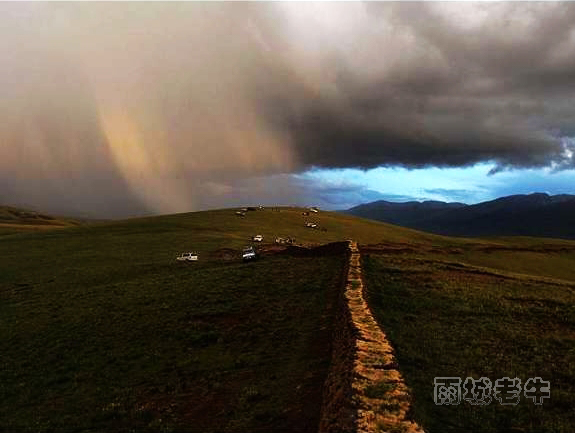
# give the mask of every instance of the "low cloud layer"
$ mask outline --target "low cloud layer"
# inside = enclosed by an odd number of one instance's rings
[[[43,3],[0,3],[0,49],[4,56],[0,70],[0,201],[107,216],[191,210],[270,198],[280,203],[283,197],[304,201],[322,188],[299,183],[294,175],[310,168],[401,166],[408,168],[469,166],[481,162],[495,163],[494,172],[510,168],[547,167],[557,170],[574,168],[575,137],[575,7],[571,3],[523,2],[497,3],[196,3]]]

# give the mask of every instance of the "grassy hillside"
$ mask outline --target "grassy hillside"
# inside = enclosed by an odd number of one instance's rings
[[[341,247],[319,251],[308,256],[268,253],[257,263],[241,263],[239,251],[256,227],[268,237],[284,223],[289,227],[285,235],[301,234],[302,240],[320,242],[322,232],[298,232],[301,215],[294,210],[252,212],[243,220],[229,210],[132,220],[52,231],[0,237],[0,424],[0,428],[24,428],[40,431],[62,428],[108,430],[127,427],[153,431],[179,429],[210,431],[267,431],[274,429],[297,431],[317,431],[321,390],[329,362],[330,328],[333,322],[333,307],[345,258]],[[200,262],[187,264],[175,262],[175,254],[189,249],[200,250]],[[236,255],[229,255],[229,249],[236,249]]]
[[[108,430],[129,427],[153,431],[179,429],[210,431],[267,431],[271,428],[307,431],[316,431],[323,382],[329,359],[329,328],[333,319],[331,308],[342,257],[269,258],[253,264],[213,264],[186,266],[120,266],[105,275],[74,269],[75,277],[51,276],[52,280],[22,282],[3,294],[1,338],[1,401],[0,418],[4,427],[44,430],[66,428]]]
[[[378,253],[389,253],[393,255],[414,255],[435,261],[438,265],[451,264],[479,268],[487,268],[486,271],[508,274],[512,276],[530,276],[560,280],[575,281],[575,242],[567,240],[549,239],[522,237],[507,237],[503,238],[480,239],[443,238],[441,242],[426,243],[418,242],[386,242],[379,244],[370,244],[368,250],[372,250]],[[448,242],[453,239],[453,243]]]
[[[344,253],[329,254],[329,250],[309,256],[273,253],[267,244],[262,261],[242,264],[239,253],[253,234],[264,234],[264,244],[278,236],[295,237],[298,243],[313,245],[349,238],[405,241],[441,238],[330,213],[301,216],[303,209],[262,209],[238,218],[233,209],[127,220],[0,237],[0,426],[43,431],[61,427],[94,428],[101,431],[129,427],[154,431],[187,428],[209,431],[267,431],[274,429],[316,432],[322,386],[329,362],[330,328],[333,322],[333,306],[344,261]],[[200,262],[190,264],[176,263],[175,255],[193,249],[200,253]],[[317,221],[320,230],[305,228],[305,221]]]
[[[11,234],[27,231],[34,231],[55,228],[60,228],[80,225],[79,221],[68,218],[57,217],[33,211],[7,206],[0,206],[0,235]]]
[[[416,391],[416,414],[433,427],[436,411],[429,403],[428,375],[437,372],[427,362],[458,367],[452,371],[485,371],[469,360],[475,350],[492,351],[503,341],[512,348],[495,358],[521,366],[520,373],[539,366],[542,375],[553,372],[541,363],[555,359],[564,376],[550,376],[556,384],[575,379],[570,368],[573,302],[563,280],[575,280],[573,242],[523,239],[469,240],[443,237],[331,212],[303,216],[299,208],[268,208],[237,217],[233,209],[143,218],[0,236],[0,427],[47,431],[65,427],[101,431],[127,427],[145,431],[197,430],[202,431],[316,431],[323,383],[330,359],[330,334],[344,257],[340,246],[318,249],[303,256],[299,250],[280,251],[270,242],[278,236],[295,238],[298,244],[312,246],[349,239],[376,246],[366,270],[373,303],[397,347],[401,365]],[[242,264],[239,253],[254,234],[264,234],[262,261]],[[176,263],[175,255],[190,250],[200,252],[198,263]],[[481,349],[455,350],[472,335],[476,336]],[[563,397],[574,390],[561,384],[560,404],[575,403]],[[526,349],[516,341],[520,332],[530,332]],[[468,425],[439,411],[437,420]],[[511,313],[516,327],[504,325],[500,318]],[[463,413],[474,419],[492,412]],[[306,221],[318,222],[319,229],[305,228]],[[549,320],[551,330],[536,328]],[[529,323],[532,314],[538,326]]]
[[[156,217],[131,219],[101,227],[119,227],[145,231],[150,227],[157,229],[163,228],[167,231],[189,230],[200,243],[206,241],[208,248],[214,245],[213,241],[220,236],[222,241],[219,245],[242,245],[254,234],[263,234],[266,241],[272,241],[278,236],[295,238],[298,243],[315,244],[344,240],[352,238],[362,243],[375,243],[383,241],[398,242],[445,242],[446,238],[413,230],[332,212],[323,212],[302,216],[305,209],[281,207],[247,212],[245,217],[236,217],[234,209],[227,209]],[[307,221],[317,223],[320,229],[311,229],[304,226]]]
[[[575,424],[575,417],[570,409],[575,403],[575,247],[572,242],[539,241],[523,238],[470,243],[453,248],[430,248],[424,245],[405,247],[382,245],[364,249],[364,268],[371,306],[395,348],[400,366],[415,396],[414,417],[430,432],[569,432]],[[493,381],[505,377],[520,378],[524,386],[526,379],[538,377],[551,382],[551,396],[540,407],[522,393],[518,405],[504,406],[494,399],[486,406],[475,406],[463,401],[457,406],[437,406],[433,399],[434,377],[487,378]]]

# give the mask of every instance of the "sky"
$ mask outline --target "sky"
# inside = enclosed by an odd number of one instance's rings
[[[23,206],[54,213],[109,218],[188,211],[253,204],[318,205],[327,209],[341,209],[372,200],[440,200],[473,203],[506,195],[536,192],[575,193],[575,104],[575,3],[535,2],[253,2],[0,2],[0,204]]]

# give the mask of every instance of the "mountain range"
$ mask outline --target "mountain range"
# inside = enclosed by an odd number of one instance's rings
[[[545,193],[534,193],[526,195],[513,195],[471,205],[457,202],[428,201],[420,202],[414,201],[399,203],[381,200],[356,206],[342,212],[352,215],[390,223],[433,233],[454,236],[506,236],[511,235],[575,239],[575,195],[549,195]]]

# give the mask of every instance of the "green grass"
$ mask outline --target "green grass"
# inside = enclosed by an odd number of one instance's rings
[[[330,334],[339,279],[345,259],[343,254],[312,257],[269,255],[254,263],[221,260],[210,254],[223,247],[240,249],[253,232],[255,213],[240,221],[229,211],[216,211],[199,218],[195,215],[141,219],[36,233],[1,236],[0,242],[0,428],[45,431],[60,429],[106,431],[123,427],[152,431],[188,429],[204,431],[317,431],[323,382],[329,365]],[[200,262],[188,264],[176,263],[175,255],[190,248],[200,250]]]
[[[539,238],[517,237],[475,239],[456,238],[429,239],[423,242],[402,242],[386,241],[378,245],[370,245],[368,250],[407,256],[414,255],[443,264],[450,263],[460,264],[470,267],[488,268],[502,273],[521,274],[542,278],[549,278],[568,281],[575,281],[575,241]]]
[[[363,244],[381,244],[394,250],[365,261],[371,303],[397,348],[401,367],[416,391],[415,415],[433,431],[473,431],[505,431],[511,420],[526,431],[556,425],[558,432],[574,421],[568,411],[574,394],[573,291],[561,282],[553,284],[519,275],[537,270],[539,276],[574,280],[571,249],[575,243],[521,239],[520,250],[508,252],[512,241],[503,238],[486,241],[442,237],[330,212],[301,216],[302,208],[280,208],[248,212],[245,218],[236,217],[232,209],[115,221],[51,230],[19,232],[0,227],[0,302],[0,428],[34,431],[134,429],[140,431],[196,430],[201,431],[317,431],[322,386],[329,364],[330,333],[344,255],[300,256],[266,254],[257,262],[242,264],[238,255],[254,234],[264,234],[264,244],[287,235],[308,246],[352,238]],[[524,376],[536,373],[552,382],[552,403],[539,410],[525,401],[516,409],[482,408],[438,408],[431,401],[433,375],[497,375],[516,372]],[[198,263],[176,263],[175,256],[185,251],[199,251]],[[234,251],[235,259],[224,259],[220,253],[223,248]],[[322,230],[306,229],[305,221],[318,222]],[[540,250],[545,242],[564,250]],[[378,395],[383,391],[376,386],[368,392]]]
[[[567,244],[546,244],[542,242],[523,246],[519,246],[512,243],[508,247],[504,246],[497,248],[481,246],[471,246],[462,248],[461,254],[449,258],[473,265],[487,267],[517,273],[575,281],[575,243]]]
[[[370,253],[363,260],[370,304],[396,350],[400,368],[414,393],[414,417],[430,432],[542,432],[570,432],[575,424],[575,414],[571,409],[575,404],[575,286],[571,283],[548,283],[537,276],[506,275],[505,270],[529,270],[529,265],[522,262],[524,255],[497,263],[503,270],[483,270],[451,261],[456,257],[462,261],[461,253],[443,255],[440,262],[426,249],[405,253]],[[503,377],[519,377],[523,382],[529,378],[539,376],[551,382],[551,397],[538,407],[523,395],[517,406],[502,406],[494,399],[489,406],[473,406],[466,402],[456,406],[438,406],[433,402],[434,377],[488,377],[492,382]],[[464,259],[474,259],[472,253]],[[486,264],[481,257],[476,262]],[[560,274],[567,276],[564,269]]]
[[[0,236],[14,234],[19,233],[23,230],[19,230],[12,227],[0,226]]]
[[[248,212],[244,218],[237,217],[232,209],[208,211],[157,217],[133,219],[102,225],[104,227],[130,228],[130,230],[147,230],[151,226],[156,230],[161,226],[166,230],[190,230],[197,239],[208,234],[221,237],[225,233],[225,242],[229,243],[230,237],[239,240],[241,245],[251,235],[262,234],[267,241],[280,237],[290,236],[303,243],[316,244],[352,239],[361,243],[394,242],[453,242],[450,238],[430,234],[333,212],[321,212],[302,217],[303,208],[280,207]],[[307,221],[316,222],[321,226],[319,230],[304,227]]]
[[[104,281],[77,273],[77,278],[64,286],[54,281],[28,286],[16,286],[4,293],[1,311],[1,419],[11,427],[101,429],[125,427],[154,428],[161,426],[176,428],[200,426],[204,432],[226,427],[232,431],[244,431],[273,426],[278,428],[315,422],[316,412],[302,416],[303,397],[318,392],[316,380],[325,374],[329,357],[327,352],[312,350],[322,327],[329,328],[328,304],[331,300],[329,288],[337,286],[337,275],[342,263],[341,256],[309,258],[276,257],[250,264],[170,266],[165,270],[152,266],[148,270],[134,266],[130,272],[112,275]]]

